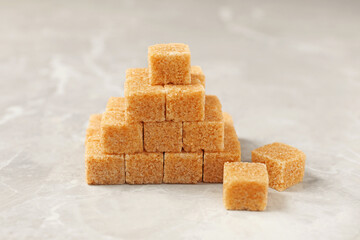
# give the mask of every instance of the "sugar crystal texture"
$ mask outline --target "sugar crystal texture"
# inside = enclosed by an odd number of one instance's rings
[[[160,122],[165,120],[165,90],[163,86],[152,86],[149,84],[148,71],[146,68],[133,68],[126,71],[125,91],[126,113],[126,120],[132,122]]]
[[[89,119],[89,122],[88,127],[86,131],[86,136],[85,143],[87,143],[89,141],[95,140],[100,141],[101,134],[100,131],[100,126],[101,122],[102,114],[92,114]]]
[[[85,163],[86,161],[86,180],[89,185],[115,184],[121,184],[125,183],[125,163],[123,154],[119,155],[110,155],[102,153],[101,145],[99,141],[90,141],[86,143]]]
[[[125,111],[106,111],[103,115],[101,122],[101,143],[103,147],[104,153],[111,154],[132,153],[139,152],[143,152],[143,124],[140,122],[129,122],[125,121]]]
[[[282,191],[302,181],[304,176],[306,155],[301,151],[296,148],[286,144],[282,143],[275,142],[261,147],[252,151],[252,161],[266,164],[269,176],[269,186],[277,190],[278,191]]]
[[[127,154],[125,155],[126,169],[126,183],[131,184],[157,184],[162,183],[163,175],[163,157],[164,159],[163,153],[152,153],[142,152],[144,153]]]
[[[107,104],[106,109],[106,111],[124,111],[125,109],[125,98],[123,97],[110,97]]]
[[[204,160],[203,181],[211,183],[219,183],[223,182],[223,171],[225,162],[236,162],[241,161],[241,150],[240,143],[237,136],[233,123],[231,116],[227,113],[223,113],[224,121],[224,151],[213,152],[209,151],[204,151]]]
[[[227,162],[224,166],[223,198],[223,202],[226,209],[231,210],[244,210],[261,211],[265,209],[267,204],[268,186],[268,176],[265,164],[257,163],[228,162]]]
[[[166,120],[179,122],[186,121],[203,121],[205,117],[205,89],[198,80],[194,84],[186,85],[165,85],[166,97]]]
[[[168,44],[159,44],[148,47],[148,55],[149,71],[150,81],[151,85],[164,85],[168,84],[181,85],[191,84],[191,54],[188,45],[179,43],[172,43]]]
[[[164,164],[164,176],[163,183],[197,183],[202,181],[202,174],[203,156],[203,152],[192,153],[188,153],[183,152],[179,153],[165,153]]]
[[[192,83],[197,82],[195,81],[199,81],[204,88],[205,88],[205,76],[203,72],[201,67],[199,66],[191,66],[191,79]]]
[[[181,152],[182,148],[182,122],[153,122],[151,123],[144,123],[144,147],[145,151],[150,152]]]
[[[221,104],[219,100],[216,96],[212,95],[207,95],[205,102],[205,120],[202,122],[183,122],[183,149],[187,152],[196,152],[201,150],[210,151],[224,151],[224,123]]]

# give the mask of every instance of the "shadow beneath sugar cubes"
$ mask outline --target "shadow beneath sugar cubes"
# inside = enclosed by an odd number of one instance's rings
[[[319,189],[317,188],[321,188],[322,184],[320,184],[323,180],[317,176],[309,169],[308,170],[305,166],[305,172],[304,176],[303,181],[285,190],[287,192],[299,192],[315,190],[319,190],[321,191],[323,189]]]
[[[285,211],[283,210],[287,208],[287,203],[286,199],[287,197],[283,194],[282,193],[270,188],[268,190],[268,203],[266,209],[266,211],[270,211],[268,212],[275,211]]]
[[[314,172],[309,169],[305,167],[305,172],[303,180],[303,182],[298,185],[302,185],[302,189],[306,190],[310,188],[314,188],[318,187],[318,184],[324,180],[320,178],[314,174]]]

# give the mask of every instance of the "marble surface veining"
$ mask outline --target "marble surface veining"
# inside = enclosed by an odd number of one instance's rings
[[[359,1],[167,1],[8,1],[0,0],[0,239],[250,239],[360,239],[360,8]],[[267,143],[281,141],[298,147],[307,154],[305,181],[281,193],[270,189],[268,207],[265,212],[226,211],[222,205],[222,184],[122,186],[89,186],[85,184],[84,163],[84,137],[89,115],[103,111],[109,96],[122,96],[125,70],[131,67],[144,67],[147,63],[147,45],[168,42],[184,42],[190,45],[193,64],[202,66],[207,78],[207,93],[218,95],[225,111],[232,114],[241,143],[243,161],[250,161],[250,150]]]

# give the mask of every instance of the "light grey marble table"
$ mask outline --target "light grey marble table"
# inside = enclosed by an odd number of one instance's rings
[[[272,239],[360,239],[360,5],[360,1],[217,1],[187,1],[0,1],[0,239]],[[268,207],[265,212],[226,211],[222,205],[222,184],[121,186],[89,186],[85,183],[84,166],[84,135],[89,115],[103,111],[109,96],[122,96],[125,70],[130,67],[144,67],[147,63],[147,45],[168,42],[184,42],[190,45],[193,64],[202,66],[207,78],[207,93],[219,95],[224,110],[232,114],[241,143],[243,161],[250,161],[250,150],[267,143],[281,141],[298,147],[307,154],[305,181],[281,193],[270,189]]]

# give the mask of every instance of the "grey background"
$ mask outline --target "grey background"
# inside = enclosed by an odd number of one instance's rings
[[[359,239],[360,211],[360,16],[360,1],[260,1],[0,1],[0,239],[134,239],[139,238],[176,239],[263,238],[292,239]],[[84,138],[89,114],[103,112],[109,96],[122,96],[125,70],[130,67],[146,67],[148,45],[168,42],[183,42],[189,44],[192,52],[192,64],[202,66],[207,78],[206,93],[218,95],[225,111],[232,114],[241,143],[243,161],[250,161],[250,150],[267,143],[281,141],[298,147],[307,154],[306,172],[304,182],[280,193],[270,189],[268,207],[265,212],[226,211],[222,204],[222,184],[123,186],[87,186],[84,177]]]

